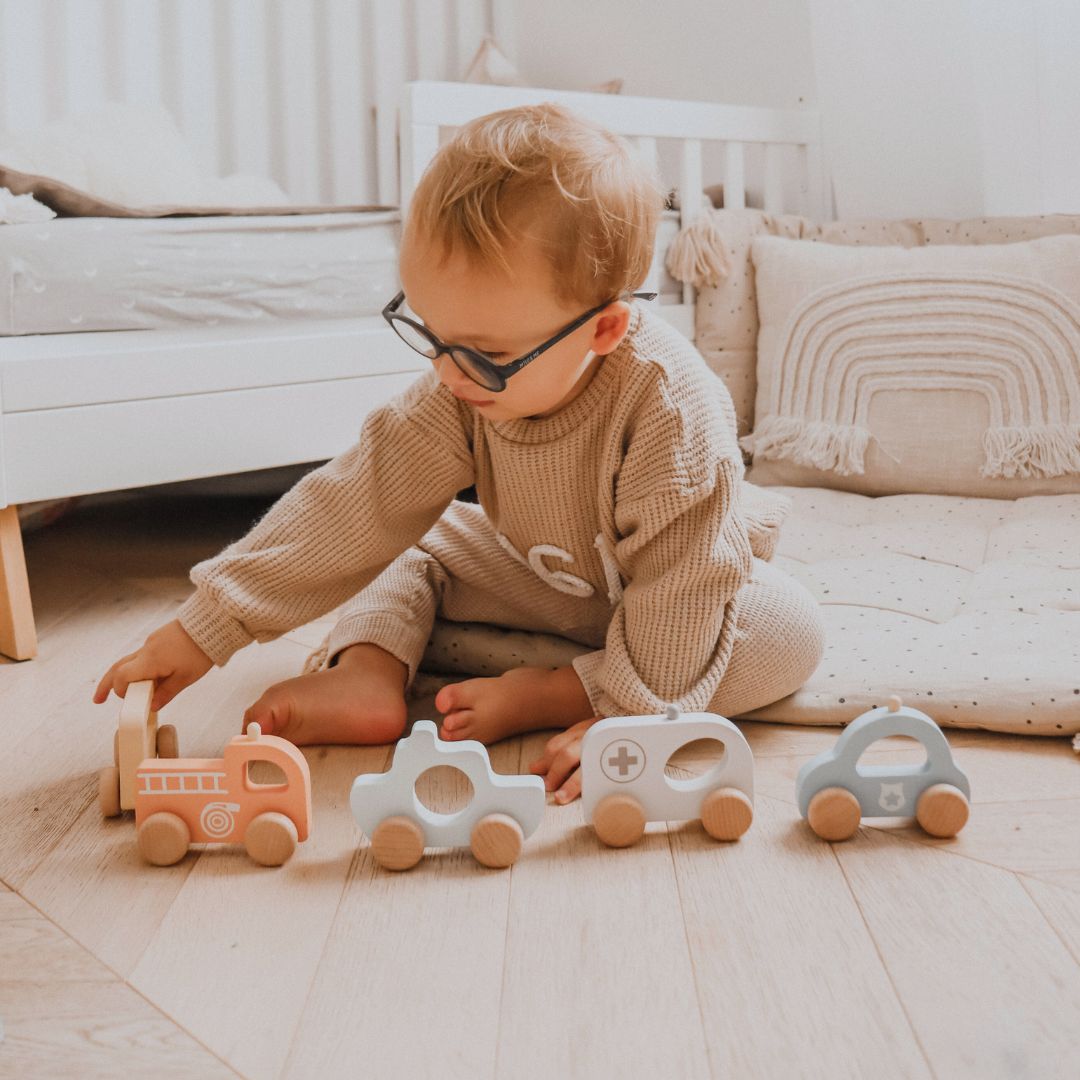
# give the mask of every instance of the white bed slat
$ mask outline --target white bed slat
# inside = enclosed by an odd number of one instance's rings
[[[491,0],[491,33],[501,50],[511,62],[515,62],[517,55],[517,0]]]
[[[157,5],[136,0],[123,0],[119,16],[121,31],[121,75],[123,100],[151,105],[161,104],[163,97],[163,83],[160,46],[161,36],[160,12]]]
[[[418,122],[457,126],[481,113],[515,104],[533,104],[554,99],[582,112],[604,126],[623,133],[669,139],[710,138],[742,143],[760,142],[803,143],[818,138],[817,114],[801,111],[630,96],[522,87],[505,87],[444,82],[424,82],[414,93],[414,112]]]
[[[678,200],[680,211],[680,224],[685,227],[701,213],[701,195],[704,186],[703,173],[703,153],[701,140],[696,139],[685,139],[682,144]],[[682,285],[682,302],[692,310],[695,294],[693,286],[687,282]]]
[[[329,0],[326,25],[328,107],[330,136],[322,146],[323,154],[328,156],[329,189],[327,199],[340,204],[373,202],[374,170],[369,180],[363,153],[366,138],[373,129],[363,107],[365,92],[363,73],[359,61],[362,46],[359,8],[350,0]]]
[[[782,210],[784,198],[782,169],[785,149],[781,144],[766,144],[764,149],[765,153],[764,166],[764,209],[768,212],[774,213]]]
[[[217,72],[214,51],[214,18],[211,0],[183,0],[183,5],[175,10],[178,17],[177,64],[177,85],[175,89],[177,104],[177,123],[194,149],[201,169],[218,175],[221,168],[221,157],[218,139]]]
[[[820,143],[816,142],[800,147],[801,172],[804,179],[806,213],[818,220],[824,220],[832,217],[832,207],[826,205],[826,196]]]
[[[456,62],[451,70],[444,73],[444,77],[451,79],[461,79],[464,75],[466,68],[477,50],[486,32],[485,9],[471,0],[453,0],[454,16],[457,29],[457,39]]]
[[[60,0],[58,5],[61,15],[63,34],[61,40],[56,43],[58,54],[57,59],[65,71],[64,88],[64,112],[78,114],[107,98],[105,57],[106,47],[105,7],[99,0]]]
[[[271,175],[268,51],[269,34],[266,19],[266,7],[262,0],[230,0],[227,7],[227,63],[230,92],[231,170],[263,176]]]
[[[3,97],[3,129],[13,131],[33,129],[47,122],[53,102],[47,88],[43,93],[41,88],[50,86],[59,89],[54,78],[50,83],[46,62],[45,39],[46,9],[39,5],[5,3],[0,26],[0,75]]]
[[[278,27],[280,95],[278,101],[283,138],[285,188],[291,199],[312,205],[321,201],[319,174],[319,136],[320,112],[317,92],[319,67],[317,60],[314,24],[308,5],[279,2],[276,10],[280,21]]]
[[[417,56],[416,77],[420,79],[438,79],[444,76],[445,58],[444,44],[447,39],[446,32],[446,9],[445,0],[414,0],[415,24],[418,30],[414,38]]]
[[[724,192],[723,204],[726,209],[741,209],[745,207],[745,179],[744,148],[742,143],[729,141],[725,145]]]
[[[378,173],[378,195],[380,202],[389,204],[397,201],[399,188],[397,162],[397,116],[400,103],[401,88],[405,80],[404,47],[404,28],[401,6],[393,0],[375,0],[375,38],[374,61],[376,76],[375,120],[376,132],[376,157]]]

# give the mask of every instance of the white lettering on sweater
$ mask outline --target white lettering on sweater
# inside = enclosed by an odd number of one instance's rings
[[[546,555],[556,557],[567,563],[574,563],[573,556],[565,550],[549,544],[539,544],[531,547],[527,558],[520,554],[509,539],[500,533],[496,533],[497,541],[510,555],[523,565],[529,567],[540,579],[553,588],[563,593],[584,598],[592,595],[595,591],[593,586],[586,581],[565,571],[551,569],[543,563],[542,557]]]

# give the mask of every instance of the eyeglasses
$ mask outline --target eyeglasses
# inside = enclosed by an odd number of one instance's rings
[[[480,351],[461,345],[444,343],[429,329],[421,323],[399,312],[406,296],[402,290],[383,309],[382,314],[397,336],[415,351],[432,361],[444,354],[449,354],[460,371],[475,382],[491,392],[503,392],[509,378],[584,324],[615,300],[609,300],[589,310],[529,353],[507,364],[497,364]],[[658,294],[654,292],[626,293],[626,298],[653,300]]]

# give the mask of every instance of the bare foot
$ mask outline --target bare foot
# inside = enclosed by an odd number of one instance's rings
[[[352,646],[342,652],[335,667],[286,680],[271,687],[244,714],[243,724],[258,722],[264,734],[278,735],[300,746],[320,744],[372,745],[393,742],[403,734],[407,717],[405,698],[406,665],[378,646],[365,643]]]
[[[435,706],[444,713],[441,734],[445,740],[475,739],[487,744],[522,732],[552,728],[563,729],[594,714],[581,683],[572,667],[554,669],[524,667],[513,669],[495,678],[477,678],[444,686],[435,697]]]

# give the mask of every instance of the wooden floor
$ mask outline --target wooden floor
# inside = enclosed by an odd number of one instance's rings
[[[117,707],[92,705],[91,690],[108,664],[169,618],[188,589],[186,569],[247,529],[261,504],[156,500],[85,508],[26,541],[41,644],[37,661],[0,666],[0,1077],[650,1077],[1069,1078],[1080,1075],[1080,760],[1066,742],[954,732],[950,742],[973,784],[973,817],[956,841],[934,841],[910,826],[865,827],[847,844],[831,846],[813,838],[794,809],[794,778],[800,764],[835,740],[836,730],[744,724],[756,761],[756,822],[740,843],[718,846],[696,825],[651,826],[644,842],[632,850],[605,850],[582,823],[580,805],[552,806],[511,871],[484,871],[467,852],[436,852],[406,875],[377,869],[347,808],[352,777],[388,766],[388,748],[311,750],[315,819],[312,837],[282,870],[258,869],[238,850],[209,850],[168,869],[148,868],[137,857],[131,819],[102,821],[96,803],[96,772],[109,761]],[[182,695],[162,716],[179,726],[182,753],[216,755],[264,686],[294,673],[321,630],[311,626],[270,645],[249,648]],[[493,747],[495,769],[513,773],[544,743],[540,734]],[[434,787],[442,800],[456,797],[444,776]]]

